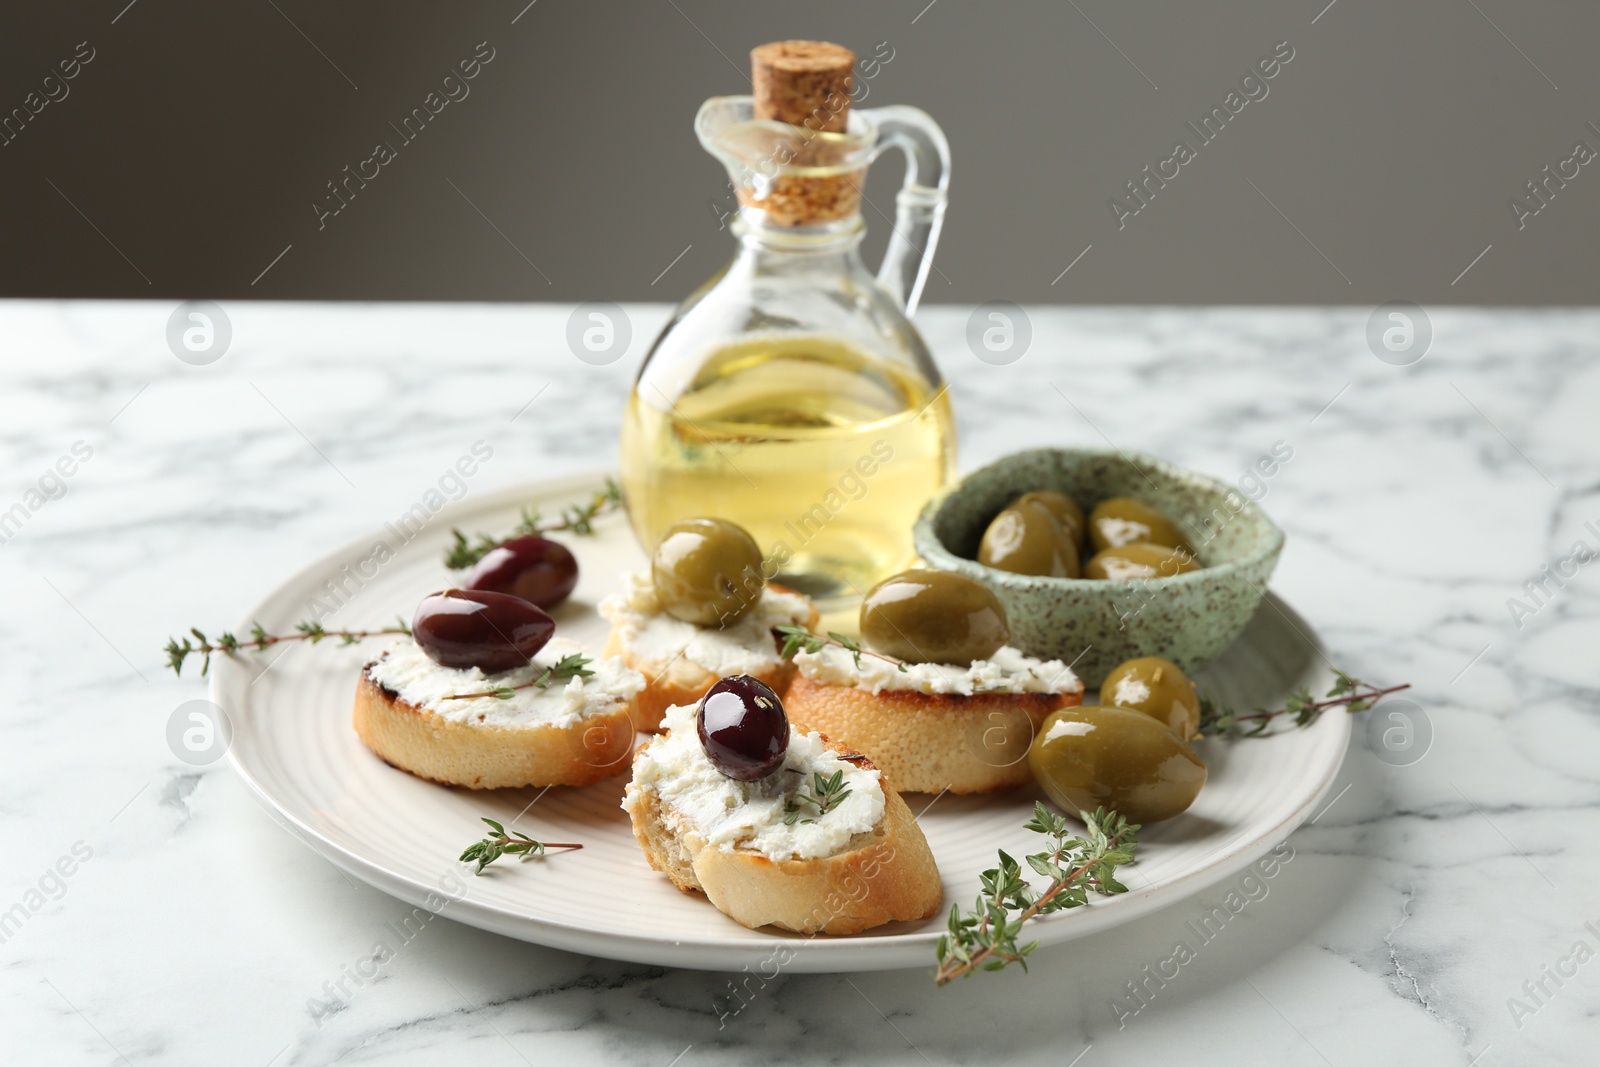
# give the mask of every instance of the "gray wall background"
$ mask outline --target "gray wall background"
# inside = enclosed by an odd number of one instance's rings
[[[689,124],[705,96],[747,91],[747,50],[764,40],[804,36],[838,40],[867,55],[879,41],[893,49],[865,104],[916,103],[942,122],[954,150],[952,204],[928,301],[1099,302],[1592,304],[1600,271],[1600,161],[1584,166],[1520,231],[1507,201],[1584,141],[1599,150],[1600,4],[1503,0],[1309,0],[998,2],[903,0],[759,4],[694,0],[320,3],[303,0],[98,0],[92,4],[11,4],[0,39],[0,113],[22,106],[85,40],[95,55],[0,151],[4,220],[0,295],[19,296],[461,300],[676,300],[720,267],[732,250],[711,206],[726,195],[720,168],[697,147]],[[1189,132],[1281,40],[1296,56],[1199,156],[1119,231],[1106,202]],[[469,88],[321,230],[312,207],[344,166],[360,160],[481,41],[495,53]],[[880,163],[867,192],[890,215],[900,167]],[[887,221],[869,209],[869,256],[882,248]]]

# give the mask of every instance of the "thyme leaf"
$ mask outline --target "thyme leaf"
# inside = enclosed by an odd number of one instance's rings
[[[471,567],[491,550],[516,537],[566,531],[580,535],[588,535],[594,532],[593,522],[597,517],[623,507],[622,487],[613,479],[608,477],[603,487],[595,492],[586,503],[565,508],[555,522],[545,523],[536,508],[523,508],[518,522],[509,534],[497,538],[480,532],[472,537],[455,528],[451,530],[453,541],[444,556],[444,565],[453,571]]]
[[[1200,696],[1200,734],[1207,736],[1253,737],[1263,735],[1276,719],[1287,718],[1298,727],[1304,727],[1316,721],[1324,710],[1343,705],[1351,715],[1368,710],[1383,696],[1410,688],[1409,683],[1379,689],[1335,667],[1336,682],[1323,700],[1316,700],[1307,688],[1299,688],[1286,697],[1283,708],[1269,709],[1258,706],[1246,714],[1218,703],[1208,692]]]
[[[835,808],[853,792],[843,785],[843,768],[830,775],[825,775],[819,771],[814,771],[810,793],[798,793],[788,801],[785,807],[784,825],[794,826],[797,822],[812,823]],[[811,816],[801,819],[805,812],[801,804],[810,805]]]
[[[341,645],[350,645],[367,638],[385,635],[411,635],[411,630],[403,618],[397,617],[394,627],[365,630],[327,629],[318,621],[303,621],[296,624],[293,633],[273,635],[258,622],[252,623],[250,639],[242,639],[228,631],[223,631],[214,638],[197,628],[190,628],[189,634],[179,638],[170,638],[165,647],[166,665],[181,677],[184,665],[191,655],[201,657],[201,676],[207,675],[213,652],[232,656],[245,649],[259,652],[278,643],[302,640],[315,644],[327,639],[338,639]]]
[[[520,855],[524,861],[533,856],[544,856],[548,848],[556,848],[572,850],[583,848],[581,844],[571,843],[541,842],[516,831],[507,832],[502,824],[484,816],[481,820],[495,832],[468,846],[461,854],[458,861],[465,863],[477,862],[475,875],[481,875],[486,867],[505,855]]]
[[[1115,877],[1116,867],[1134,860],[1139,826],[1104,808],[1079,814],[1086,826],[1083,835],[1070,835],[1066,818],[1036,801],[1033,817],[1024,828],[1047,836],[1046,850],[1023,857],[1034,872],[1049,879],[1044,889],[1036,891],[1023,876],[1020,864],[1003,850],[998,851],[998,865],[979,876],[982,889],[972,910],[963,914],[959,905],[952,905],[947,931],[938,941],[935,983],[941,986],[979,970],[995,971],[1017,962],[1026,970],[1026,958],[1038,948],[1038,941],[1018,942],[1025,924],[1036,917],[1087,904],[1090,893],[1112,895],[1127,891]]]
[[[530,688],[547,688],[552,682],[563,681],[576,677],[591,677],[595,672],[587,667],[592,661],[589,657],[575,653],[564,656],[555,664],[546,668],[542,674],[532,681],[513,686],[500,686],[490,689],[448,696],[444,698],[449,700],[488,697],[504,700],[511,699],[518,690]]]
[[[866,655],[894,664],[900,672],[907,672],[907,665],[901,660],[863,648],[858,642],[841,633],[829,631],[825,637],[817,635],[804,626],[794,625],[781,625],[773,628],[773,635],[784,640],[780,653],[781,657],[788,660],[798,651],[817,653],[830,644],[850,652],[857,668],[861,668],[861,656]]]

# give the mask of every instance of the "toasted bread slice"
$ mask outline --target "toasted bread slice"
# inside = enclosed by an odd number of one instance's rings
[[[901,796],[880,776],[884,799],[883,815],[871,830],[854,834],[837,852],[816,858],[774,859],[746,847],[710,844],[685,814],[672,808],[658,791],[631,783],[623,803],[648,862],[685,893],[702,893],[722,912],[749,929],[772,926],[802,934],[851,935],[889,922],[930,919],[942,905],[942,884],[927,841]],[[823,737],[825,747],[870,770],[871,761]],[[665,735],[654,738],[635,755],[636,763],[650,746],[662,742]]]
[[[681,654],[669,658],[642,654],[624,640],[621,627],[614,624],[602,653],[605,657],[618,656],[631,668],[644,676],[647,686],[638,694],[636,719],[640,730],[652,732],[658,729],[668,707],[697,703],[724,674]],[[752,639],[773,641],[770,662],[758,668],[742,666],[740,670],[727,672],[747,674],[766,684],[782,697],[795,677],[796,669],[793,663],[778,656],[779,642],[764,631]],[[806,600],[807,617],[799,620],[784,618],[784,623],[805,625],[809,629],[817,624],[819,612]],[[766,588],[779,593],[800,597],[795,591],[770,582]]]
[[[880,691],[813,681],[802,674],[792,682],[784,702],[791,716],[869,756],[904,792],[938,793],[945,790],[958,794],[989,792],[1026,783],[1031,780],[1027,751],[1044,718],[1052,711],[1082,703],[1082,690],[1054,693],[979,693],[968,695],[885,689]]]
[[[354,699],[353,723],[356,733],[371,750],[393,766],[432,781],[475,789],[560,785],[582,786],[627,771],[636,731],[633,693],[640,683],[636,676],[621,692],[572,722],[555,722],[501,717],[489,719],[491,712],[450,717],[406,698],[374,677],[377,660],[363,667]]]

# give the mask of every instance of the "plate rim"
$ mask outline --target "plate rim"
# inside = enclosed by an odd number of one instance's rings
[[[681,939],[599,930],[575,923],[532,916],[500,906],[471,900],[470,892],[428,911],[503,936],[581,954],[636,963],[706,970],[735,970],[766,960],[784,946],[794,953],[784,966],[794,973],[845,972],[932,967],[940,928],[907,933],[828,937],[773,933],[761,941],[745,937]],[[1340,724],[1321,743],[1338,750],[1315,787],[1284,817],[1195,869],[1158,884],[1072,910],[1070,921],[1059,915],[1038,922],[1034,931],[1042,949],[1121,925],[1191,897],[1244,869],[1287,838],[1323,799],[1341,772],[1353,731],[1350,715],[1324,716]],[[420,908],[439,898],[439,888],[393,871],[335,841],[288,810],[245,764],[235,729],[225,754],[229,764],[258,804],[278,823],[336,866],[382,892]],[[447,531],[468,516],[525,504],[531,499],[578,493],[617,475],[613,468],[595,468],[525,482],[452,501],[433,516],[432,527]],[[324,574],[371,545],[371,531],[329,550],[277,582],[254,605],[235,632],[243,632],[287,589]],[[1315,628],[1270,588],[1263,597],[1309,644],[1321,661],[1316,674],[1332,679],[1326,648]],[[239,661],[224,657],[213,663],[207,697],[227,714],[229,694],[244,678]]]

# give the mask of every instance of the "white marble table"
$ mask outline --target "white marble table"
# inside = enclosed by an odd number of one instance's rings
[[[1431,728],[1431,744],[1397,756],[1358,733],[1332,804],[1288,842],[1295,858],[1167,983],[1145,979],[1223,894],[1211,891],[1144,922],[1042,954],[1032,967],[936,991],[925,972],[783,977],[726,1020],[730,976],[608,962],[526,945],[439,920],[364,980],[348,978],[404,906],[345,877],[275,826],[222,763],[194,768],[173,757],[163,732],[174,707],[204,691],[162,669],[161,644],[188,624],[225,626],[304,560],[403,511],[474,438],[496,447],[471,491],[613,462],[619,411],[636,361],[666,309],[632,306],[633,351],[609,366],[580,363],[565,346],[568,307],[230,305],[231,347],[210,366],[180,363],[163,337],[173,304],[0,303],[0,511],[14,516],[0,552],[5,703],[0,741],[0,992],[7,1063],[319,1064],[323,1063],[930,1064],[960,1063],[1422,1065],[1594,1063],[1600,1008],[1600,724],[1600,566],[1581,568],[1531,601],[1522,586],[1582,542],[1600,551],[1600,313],[1436,311],[1428,356],[1405,368],[1375,359],[1364,337],[1369,310],[1032,310],[1033,345],[1016,363],[992,367],[966,348],[966,309],[928,307],[919,318],[954,388],[966,469],[1023,445],[1115,442],[1233,479],[1281,440],[1294,455],[1267,483],[1264,504],[1290,534],[1274,588],[1318,626],[1341,664],[1373,681],[1414,683],[1411,720]],[[342,1011],[317,1019],[307,1005],[343,981]],[[1147,1004],[1128,999],[1128,982],[1145,982]]]

